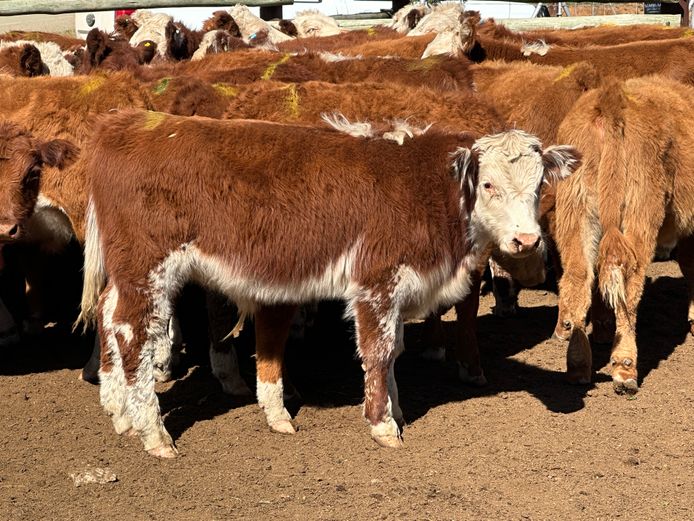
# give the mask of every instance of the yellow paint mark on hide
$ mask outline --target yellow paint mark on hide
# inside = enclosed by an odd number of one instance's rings
[[[294,119],[298,118],[300,113],[299,108],[300,97],[299,96],[296,84],[291,84],[287,87],[288,93],[286,99],[287,106],[290,117]]]
[[[569,76],[576,68],[577,64],[572,64],[563,68],[563,69],[557,76],[554,80],[554,82],[557,82]]]
[[[91,78],[80,87],[79,94],[82,96],[87,96],[93,93],[105,84],[106,80],[103,76],[95,76]]]
[[[168,77],[164,77],[166,78],[163,78],[156,84],[152,90],[155,95],[160,95],[165,92],[172,78]]]
[[[443,59],[442,55],[436,55],[417,61],[413,61],[407,65],[406,69],[409,71],[425,71],[430,70],[438,65]]]
[[[369,27],[367,30],[367,35],[370,37],[374,36],[376,34],[376,30],[372,27]]]
[[[270,80],[274,74],[278,66],[287,62],[290,58],[290,54],[284,54],[282,58],[276,62],[270,64],[265,70],[261,77],[262,80]]]
[[[222,83],[217,83],[212,85],[214,89],[222,95],[229,97],[233,97],[237,96],[239,92],[238,88]]]
[[[144,128],[146,130],[152,130],[159,126],[166,118],[167,115],[165,113],[152,111],[148,111],[145,113]]]

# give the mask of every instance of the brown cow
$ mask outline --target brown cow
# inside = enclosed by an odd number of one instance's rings
[[[193,75],[212,83],[249,83],[259,80],[273,80],[287,82],[324,81],[332,83],[359,82],[390,82],[412,86],[425,86],[438,90],[472,90],[472,76],[468,61],[462,58],[436,56],[421,60],[393,58],[388,59],[369,57],[361,59],[344,59],[330,55],[313,53],[294,55],[255,51],[247,52],[223,53],[207,56],[202,60],[182,63],[176,68],[164,67],[143,71],[143,78],[156,79],[178,75]]]
[[[91,123],[94,115],[118,108],[134,107],[151,108],[150,95],[144,87],[127,73],[115,73],[108,76],[98,75],[61,78],[48,77],[30,78],[0,77],[0,118],[18,122],[38,140],[49,140],[54,137],[66,139],[81,147],[91,134]],[[41,191],[36,208],[32,208],[22,243],[37,243],[38,255],[45,251],[54,252],[67,245],[75,237],[82,243],[84,238],[84,214],[87,202],[85,173],[77,164],[69,166],[62,171],[51,167],[49,162],[43,168]],[[26,280],[30,317],[40,318],[45,304],[46,292],[42,285],[42,274],[31,268],[36,264],[33,256],[23,260],[17,267],[18,275]],[[0,179],[4,194],[9,182],[3,169]],[[37,295],[43,295],[42,299],[33,306],[31,301]],[[26,287],[23,280],[20,287]],[[75,317],[65,317],[71,320]]]
[[[694,50],[694,38],[687,38],[641,42],[635,42],[611,46],[591,46],[578,48],[560,47],[550,47],[544,55],[532,53],[526,56],[521,49],[521,44],[507,40],[497,40],[478,34],[478,42],[484,59],[504,60],[508,61],[523,60],[544,65],[560,65],[567,66],[577,62],[588,61],[602,77],[610,76],[621,79],[625,79],[652,74],[659,74],[688,83],[694,82],[694,67],[690,58]],[[655,55],[659,59],[649,59]]]
[[[77,72],[81,74],[88,74],[95,70],[104,70],[113,71],[124,70],[137,71],[140,65],[151,62],[155,55],[157,47],[155,43],[150,41],[140,42],[137,47],[132,47],[128,41],[120,37],[112,37],[103,31],[95,28],[88,33],[86,40],[86,49],[83,55],[81,64]]]
[[[243,118],[292,123],[321,123],[321,114],[339,112],[351,120],[367,120],[376,123],[397,119],[406,120],[413,125],[423,126],[434,122],[438,127],[452,129],[464,128],[469,131],[485,134],[506,130],[506,123],[493,106],[472,93],[464,91],[436,92],[424,87],[412,88],[384,83],[352,83],[336,84],[312,81],[298,84],[267,81],[239,85],[217,84],[211,85],[197,78],[187,76],[156,83],[153,87],[155,108],[160,111],[180,115],[199,115],[216,118]]]
[[[562,29],[558,30],[544,29],[527,30],[519,32],[513,31],[491,19],[487,19],[479,27],[480,34],[499,39],[504,39],[522,43],[541,40],[549,44],[571,47],[604,46],[620,45],[626,43],[660,40],[665,40],[691,37],[693,33],[689,27],[673,27],[658,25],[639,24],[635,25],[586,27],[570,30]]]
[[[177,453],[162,423],[151,374],[154,345],[165,337],[173,294],[191,277],[224,292],[245,312],[256,312],[259,402],[274,430],[294,432],[282,400],[281,353],[266,351],[285,332],[296,304],[322,298],[346,298],[357,325],[358,350],[365,368],[365,412],[375,441],[388,446],[400,446],[399,409],[392,363],[402,347],[403,320],[460,300],[468,291],[477,256],[492,242],[511,255],[524,256],[541,243],[537,218],[537,192],[544,176],[566,177],[580,161],[572,147],[551,147],[543,153],[536,138],[517,130],[476,140],[469,134],[428,132],[401,145],[378,138],[355,138],[333,130],[240,120],[224,121],[128,111],[104,118],[85,156],[91,185],[89,228],[86,250],[83,313],[88,319],[94,312],[100,288],[108,281],[98,303],[98,320],[102,340],[101,397],[118,433],[132,429],[139,434],[148,453],[169,458]],[[127,208],[113,202],[128,200]]]
[[[569,182],[558,187],[557,196],[556,238],[565,272],[560,282],[559,318],[555,332],[560,336],[571,335],[567,358],[568,376],[572,381],[584,383],[591,379],[591,354],[584,324],[597,269],[599,290],[616,313],[617,327],[611,359],[611,371],[616,392],[637,392],[636,310],[642,294],[646,270],[658,244],[671,246],[679,241],[679,264],[688,284],[690,298],[689,321],[694,319],[694,121],[686,109],[694,104],[694,89],[663,77],[653,76],[613,83],[587,93],[578,101],[560,128],[559,135],[580,147],[586,154],[584,165]]]

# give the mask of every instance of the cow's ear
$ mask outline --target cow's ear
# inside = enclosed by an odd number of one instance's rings
[[[453,175],[460,185],[467,212],[471,212],[476,198],[476,189],[478,182],[478,155],[477,151],[473,151],[468,148],[460,147],[453,154]]]
[[[576,148],[566,145],[557,145],[546,148],[542,155],[542,160],[545,178],[549,181],[554,182],[566,178],[578,168],[582,162],[582,155]]]
[[[32,77],[39,76],[44,74],[44,65],[42,61],[40,51],[33,44],[26,44],[22,49],[20,57],[20,66],[25,72],[27,76]]]
[[[67,140],[57,139],[49,141],[43,142],[38,145],[37,149],[41,162],[48,165],[62,169],[74,163],[78,157],[80,152],[79,148]]]
[[[109,52],[108,45],[108,36],[97,28],[93,28],[88,34],[86,40],[87,55],[92,66],[95,66],[99,64],[105,59]]]

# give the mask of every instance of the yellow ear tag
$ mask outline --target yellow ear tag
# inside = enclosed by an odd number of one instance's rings
[[[146,47],[150,47],[151,45],[151,43],[149,42],[145,42],[144,45]]]

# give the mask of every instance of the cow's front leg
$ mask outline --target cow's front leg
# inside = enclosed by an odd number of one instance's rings
[[[400,447],[402,443],[401,432],[397,420],[402,421],[402,413],[397,402],[397,387],[395,382],[393,365],[401,344],[403,325],[399,312],[389,308],[388,296],[378,296],[365,301],[360,301],[354,305],[358,350],[365,373],[364,380],[365,395],[364,415],[370,425],[372,438],[380,445],[386,447]]]
[[[555,338],[570,339],[566,357],[567,363],[567,379],[572,383],[585,384],[590,382],[592,377],[592,351],[585,329],[587,314],[591,304],[593,283],[595,276],[594,271],[600,234],[600,226],[595,210],[595,204],[584,195],[579,197],[575,195],[575,190],[567,190],[565,185],[558,193],[555,236],[556,244],[561,256],[563,271],[559,284],[559,306],[558,319],[554,333]]]
[[[456,357],[458,365],[458,373],[460,380],[471,385],[480,386],[486,385],[487,381],[481,366],[476,327],[481,281],[481,274],[476,272],[471,275],[471,284],[469,296],[455,306],[457,318],[456,323]]]
[[[518,293],[516,285],[511,274],[507,271],[490,256],[489,263],[492,279],[493,292],[495,303],[493,310],[494,315],[504,318],[514,316],[518,313]]]
[[[238,316],[236,308],[225,295],[207,289],[206,294],[206,302],[208,317],[210,344],[209,353],[212,373],[220,383],[225,393],[237,396],[252,396],[251,391],[240,373],[238,359],[232,338],[229,338],[229,333],[237,322]]]
[[[165,458],[175,457],[177,452],[171,437],[164,427],[154,386],[154,354],[160,342],[169,343],[168,332],[168,323],[171,313],[171,302],[168,295],[110,282],[100,299],[99,334],[103,345],[100,394],[102,405],[111,416],[117,433],[138,434],[146,451],[155,456]]]
[[[282,376],[283,372],[283,359],[285,346],[297,308],[294,304],[260,307],[255,314],[256,352],[257,382],[257,397],[259,405],[265,414],[268,425],[273,431],[285,434],[294,434],[296,431],[290,415],[284,405]]]

